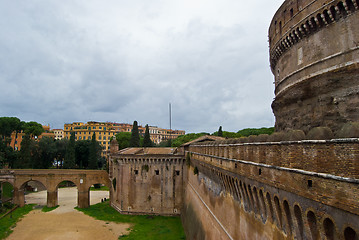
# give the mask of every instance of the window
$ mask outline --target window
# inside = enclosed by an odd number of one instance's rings
[[[138,175],[138,170],[134,170],[135,175]]]
[[[159,170],[155,170],[155,174],[158,175],[159,175]]]
[[[100,136],[97,138],[100,140],[102,140],[102,137]]]
[[[180,171],[177,170],[175,171],[177,176],[181,175],[180,174]]]
[[[102,129],[102,127],[99,127],[99,129]]]

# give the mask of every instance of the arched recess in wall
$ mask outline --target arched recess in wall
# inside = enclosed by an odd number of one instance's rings
[[[344,239],[347,240],[358,240],[359,238],[357,234],[354,229],[350,228],[352,227],[347,227],[346,229],[345,227],[344,234]]]
[[[259,201],[257,188],[254,186],[253,189],[253,193],[256,206],[257,212],[258,214],[262,216],[262,211]]]
[[[257,209],[258,210],[256,207],[253,196],[252,190],[250,185],[248,183],[248,192],[250,199],[251,204],[253,212],[257,213]]]
[[[265,202],[263,192],[261,188],[259,191],[259,197],[262,207],[263,211],[263,215],[264,221],[266,221],[268,216],[267,214],[267,210]]]
[[[271,217],[273,222],[277,221],[276,220],[276,218],[274,212],[272,203],[271,198],[269,192],[267,192],[266,195],[266,199],[267,201],[270,214]]]
[[[283,207],[285,212],[287,223],[287,227],[289,235],[290,234],[292,234],[293,225],[292,220],[292,216],[291,214],[289,205],[287,200],[284,200],[283,203]]]
[[[294,213],[297,224],[298,228],[297,226],[297,231],[298,239],[304,239],[304,226],[302,217],[302,213],[300,208],[297,204],[295,205],[294,206]]]
[[[117,187],[117,181],[115,177],[112,181],[112,186],[115,192],[116,191],[117,191],[116,185]]]
[[[307,214],[307,220],[310,230],[311,235],[313,240],[315,240],[319,239],[319,233],[318,229],[316,216],[313,211],[308,211]]]
[[[247,208],[248,212],[252,210],[252,205],[253,207],[248,191],[245,183],[243,181],[243,186],[247,200]]]
[[[277,216],[278,222],[277,220],[278,226],[281,230],[283,226],[282,219],[282,211],[281,209],[279,200],[277,196],[276,197],[275,195],[274,200]]]
[[[333,222],[330,218],[325,218],[323,222],[323,226],[324,232],[325,235],[328,240],[332,240],[336,239],[336,233],[335,226]]]

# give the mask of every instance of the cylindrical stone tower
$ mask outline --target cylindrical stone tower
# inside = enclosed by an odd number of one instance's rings
[[[276,13],[271,23],[269,30],[270,58],[271,69],[275,77],[275,98],[272,104],[272,108],[276,118],[275,126],[277,131],[300,129],[307,132],[314,127],[323,126],[330,127],[335,133],[344,123],[359,121],[359,0],[286,0]]]

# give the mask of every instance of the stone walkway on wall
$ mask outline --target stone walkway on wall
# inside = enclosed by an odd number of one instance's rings
[[[118,236],[128,233],[127,229],[132,226],[129,224],[123,224],[109,223],[92,218],[74,209],[77,201],[77,188],[61,188],[59,191],[59,207],[53,211],[45,213],[38,209],[32,211],[16,224],[14,231],[7,239],[10,240],[16,240],[20,239],[27,240],[43,240],[47,239],[58,240],[68,239],[85,240],[96,240],[103,239],[114,240],[118,239]],[[25,198],[27,204],[33,203],[41,205],[46,205],[46,191],[40,191],[42,192],[28,194]],[[91,204],[99,203],[103,197],[108,198],[108,191],[90,191]]]

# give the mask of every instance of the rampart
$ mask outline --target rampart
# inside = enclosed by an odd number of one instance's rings
[[[357,110],[359,106],[359,33],[358,0],[286,0],[276,13],[269,28],[270,58],[271,68],[275,78],[275,99],[271,105],[276,118],[276,129],[279,131],[293,129],[300,129],[308,132],[310,128],[321,126],[329,126],[335,133],[345,122],[355,122],[359,119]]]
[[[186,187],[184,205],[182,217],[187,236],[191,239],[319,239],[357,239],[359,228],[359,204],[357,200],[359,196],[359,166],[357,162],[359,151],[359,144],[358,139],[340,139],[327,141],[270,142],[266,143],[237,143],[221,142],[192,144],[186,150],[191,156],[191,167],[188,172],[188,182]],[[194,174],[194,168],[198,169],[198,175]]]

